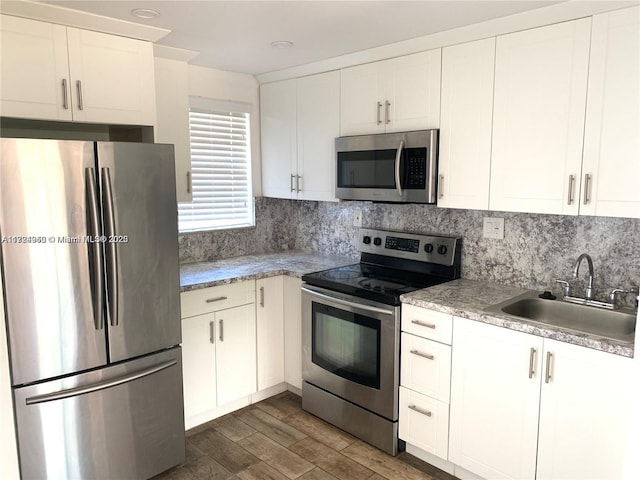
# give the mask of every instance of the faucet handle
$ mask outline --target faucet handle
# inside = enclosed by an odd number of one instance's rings
[[[559,279],[555,279],[555,283],[558,283],[562,285],[562,292],[563,298],[566,297],[570,296],[570,286],[568,282],[564,280]]]
[[[618,299],[618,295],[625,295],[630,292],[628,290],[620,289],[617,288],[612,290],[612,291],[609,295],[609,300],[611,304],[613,304],[614,308],[618,307],[617,306]]]

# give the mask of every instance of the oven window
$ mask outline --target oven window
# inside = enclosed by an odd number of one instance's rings
[[[328,371],[353,382],[378,389],[380,388],[380,321],[372,318],[313,302],[312,307],[312,359],[313,363]]]
[[[395,167],[396,149],[390,149],[386,150],[337,152],[337,186],[343,188],[363,188],[386,189],[395,189]]]

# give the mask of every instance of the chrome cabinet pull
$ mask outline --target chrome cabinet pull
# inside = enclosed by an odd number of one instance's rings
[[[69,108],[68,103],[68,94],[67,83],[67,79],[62,79],[63,100],[63,107],[66,111]]]
[[[436,325],[434,324],[423,322],[419,320],[411,320],[411,323],[428,328],[433,329],[437,328],[436,327]]]
[[[264,287],[260,287],[260,306],[263,307],[264,307]]]
[[[573,175],[569,175],[569,179],[568,198],[568,205],[572,205],[574,201],[575,176]]]
[[[532,379],[535,374],[535,360],[536,354],[537,352],[535,348],[531,348],[530,351],[529,375],[529,379]]]
[[[414,349],[409,351],[411,352],[409,353],[416,355],[430,360],[434,360],[434,355],[433,355],[426,353]]]
[[[210,321],[209,323],[210,327],[210,343],[213,344],[214,344],[214,336],[215,338],[214,331],[214,321]]]
[[[430,417],[432,416],[432,412],[421,408],[413,404],[409,404],[411,405],[408,405],[408,408],[424,415],[428,417]]]
[[[223,321],[223,319],[222,318],[219,322],[219,339],[221,342],[224,341]]]
[[[206,303],[212,303],[220,301],[226,300],[229,298],[226,296],[219,296],[221,297],[217,297],[206,299]]]
[[[293,184],[296,177],[294,174],[291,174],[290,177],[290,190],[291,192],[295,192],[295,189]]]
[[[444,196],[443,186],[444,182],[444,175],[439,175],[439,182],[438,186],[439,194],[439,198],[443,198]]]
[[[585,188],[584,189],[584,202],[583,200],[584,205],[586,205],[590,203],[591,199],[591,178],[592,178],[590,174],[585,174],[584,179]]]
[[[80,110],[84,110],[83,99],[82,85],[80,80],[79,79],[76,83],[77,90],[78,94],[78,109]]]
[[[390,105],[391,105],[389,101],[385,101],[385,123],[388,124],[390,123]]]
[[[382,104],[381,102],[377,102],[377,125],[379,125],[382,123],[381,116],[381,110]]]
[[[296,178],[296,190],[298,193],[302,191],[301,184],[302,177],[301,175],[297,175]]]
[[[191,172],[187,172],[186,174],[187,180],[187,193],[191,194],[192,192],[192,176]]]
[[[552,352],[547,352],[546,359],[546,360],[545,383],[549,384],[552,379],[551,368],[552,355]]]

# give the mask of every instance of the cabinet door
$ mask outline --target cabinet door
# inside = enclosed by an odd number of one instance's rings
[[[221,406],[232,401],[255,392],[256,388],[256,338],[255,305],[250,304],[215,312],[216,342],[216,351],[217,405]]]
[[[389,104],[384,107],[389,110],[385,121],[387,132],[398,132],[414,130],[438,128],[440,123],[440,90],[441,68],[441,48],[401,57],[384,62],[384,68],[388,73],[389,82],[385,99]]]
[[[589,49],[590,19],[581,19],[497,37],[490,198],[490,210],[561,214],[577,214],[582,155]]]
[[[301,331],[301,287],[302,283],[299,278],[284,276],[284,329],[285,381],[289,384],[299,389],[302,387],[302,366],[301,355],[302,350]]]
[[[155,58],[155,83],[157,118],[157,125],[155,131],[155,142],[173,144],[175,153],[176,192],[177,202],[189,202],[192,198],[190,179],[191,163],[189,129],[189,99],[187,62],[161,58]]]
[[[257,353],[257,389],[260,391],[278,384],[284,381],[284,327],[283,276],[277,276],[256,281],[256,290],[257,294],[256,305]]]
[[[439,162],[438,207],[488,210],[490,177],[495,49],[495,37],[483,40],[444,48],[442,62],[442,88],[441,121],[439,152]]]
[[[296,124],[296,79],[261,85],[260,89],[262,161],[262,182],[263,194],[268,197],[281,198],[296,198],[297,135]]]
[[[151,43],[107,34],[67,27],[69,60],[73,97],[73,121],[120,124],[152,125],[156,123],[154,68],[153,48]]]
[[[297,80],[297,172],[300,181],[298,198],[317,201],[335,201],[335,138],[340,135],[340,75],[337,71],[305,77]]]
[[[593,24],[590,59],[582,177],[583,181],[580,210],[580,214],[640,218],[640,19],[640,6],[593,16]],[[589,182],[586,186],[585,175],[590,175]]]
[[[510,330],[456,317],[454,321],[451,392],[449,461],[485,478],[526,480],[535,478],[542,338]]]
[[[446,460],[447,456],[449,433],[449,404],[418,393],[401,386],[399,393],[399,438],[426,451]]]
[[[0,25],[0,111],[2,116],[51,120],[65,120],[70,121],[72,117],[67,49],[67,40],[66,27],[17,17],[2,15]]]
[[[200,315],[182,319],[182,346],[183,368],[184,411],[186,428],[193,426],[189,419],[216,407],[216,367],[215,344],[215,321],[213,313]]]
[[[386,79],[382,73],[382,65],[386,62],[375,62],[373,63],[342,69],[340,73],[341,77],[340,96],[340,127],[341,135],[354,135],[374,133],[382,133],[386,130],[384,118],[385,110]]]
[[[629,422],[631,390],[630,379],[632,375],[632,359],[552,340],[545,339],[545,371],[549,372],[542,385],[538,453],[538,480],[544,480],[624,478],[625,456],[630,453],[624,450],[632,427]]]

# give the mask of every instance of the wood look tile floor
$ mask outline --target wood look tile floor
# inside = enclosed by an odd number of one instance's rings
[[[187,448],[186,463],[157,476],[152,480],[294,480],[456,480],[456,478],[406,453],[393,457],[363,442],[302,410],[300,397],[290,392],[285,392],[195,428],[187,432]]]

